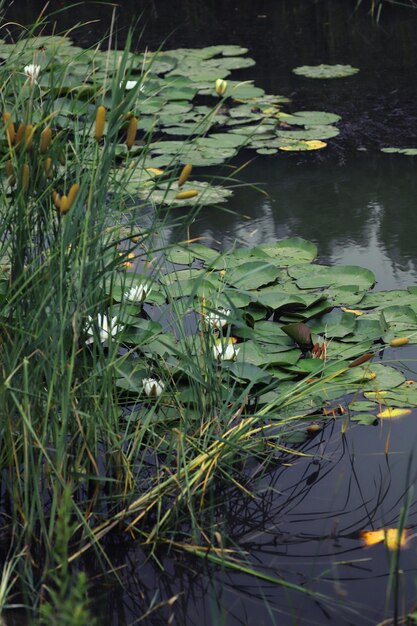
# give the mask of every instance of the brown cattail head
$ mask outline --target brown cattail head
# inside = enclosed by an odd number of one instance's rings
[[[15,170],[13,164],[11,160],[7,160],[5,164],[5,169],[8,182],[11,186],[14,186],[16,182]]]
[[[17,133],[16,131],[15,142],[16,148],[19,148],[22,141],[25,135],[25,128],[26,128],[25,124],[21,123],[18,128]]]
[[[191,173],[193,167],[191,163],[187,163],[183,168],[179,177],[178,182],[178,186],[179,188],[183,186],[188,179]]]
[[[71,187],[68,194],[68,205],[67,210],[71,207],[78,193],[80,186],[78,183],[74,183]],[[62,213],[62,208],[61,211]]]
[[[99,105],[96,112],[95,129],[95,137],[96,141],[100,141],[103,136],[104,132],[106,113],[106,109],[103,105]]]
[[[54,190],[52,190],[52,198],[54,205],[57,209],[60,209],[61,207],[61,199],[58,193]]]
[[[26,191],[29,182],[30,170],[28,163],[24,163],[22,167],[21,180],[21,185],[23,190]]]
[[[39,149],[41,154],[45,154],[51,142],[52,136],[52,131],[50,127],[48,126],[41,132]]]
[[[3,115],[3,122],[6,128],[6,134],[9,144],[13,145],[15,141],[16,133],[14,124],[11,118],[11,114],[8,112],[4,112]]]
[[[137,118],[134,116],[132,116],[129,121],[129,123],[127,131],[126,144],[128,149],[130,149],[134,144],[136,137],[138,122]]]
[[[52,158],[51,157],[47,157],[45,160],[44,165],[44,171],[47,178],[52,178],[53,174],[52,162]]]
[[[27,124],[24,131],[24,149],[26,150],[30,150],[32,146],[34,135],[34,126],[31,124]]]
[[[190,189],[190,190],[179,192],[176,194],[175,199],[181,200],[182,199],[189,199],[198,196],[199,192],[195,189]]]
[[[61,215],[65,215],[68,211],[70,207],[69,204],[68,196],[64,195],[63,195],[60,200],[60,213]]]

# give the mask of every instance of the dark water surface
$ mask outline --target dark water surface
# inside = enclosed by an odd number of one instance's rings
[[[363,10],[353,13],[355,1],[343,0],[122,1],[116,22],[121,43],[128,27],[141,13],[144,32],[137,47],[155,49],[168,38],[165,48],[230,43],[246,45],[258,65],[235,76],[253,79],[269,93],[292,97],[291,111],[317,109],[341,114],[341,135],[329,141],[329,148],[318,153],[253,157],[253,153],[239,156],[239,163],[254,159],[238,176],[244,182],[256,183],[265,193],[248,186],[239,187],[227,207],[231,212],[205,208],[191,229],[191,236],[202,236],[207,244],[227,248],[236,243],[248,245],[288,236],[301,236],[318,244],[320,261],[361,265],[375,271],[378,289],[402,288],[417,282],[417,161],[413,158],[380,153],[380,146],[417,146],[417,9],[384,6],[378,24]],[[409,496],[407,526],[412,536],[416,527],[416,502],[411,491],[416,478],[417,412],[401,421],[388,421],[375,427],[351,426],[343,435],[341,423],[331,423],[302,449],[308,455],[297,461],[277,455],[277,466],[252,485],[253,499],[238,493],[219,493],[216,527],[228,539],[228,546],[246,550],[260,571],[292,581],[331,598],[308,597],[238,573],[214,568],[203,560],[163,553],[150,557],[128,538],[113,537],[105,546],[124,583],[124,593],[113,584],[97,590],[101,625],[122,626],[130,624],[201,626],[350,624],[361,626],[408,613],[417,601],[417,542],[411,539],[409,548],[400,552],[400,577],[393,577],[395,553],[389,553],[382,544],[364,550],[359,537],[360,530],[397,526],[401,510]],[[58,16],[58,30],[92,18],[103,21],[77,29],[73,35],[79,43],[88,43],[104,34],[110,25],[111,8],[89,2]],[[291,69],[301,64],[348,63],[360,68],[360,73],[347,79],[316,81],[293,75]],[[45,2],[16,0],[9,10],[9,20],[31,23]],[[398,365],[416,379],[416,351],[409,347],[385,354],[385,358],[403,359]],[[51,2],[51,11],[70,3]],[[165,601],[179,594],[171,608]]]

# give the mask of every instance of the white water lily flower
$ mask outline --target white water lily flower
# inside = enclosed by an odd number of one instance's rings
[[[28,78],[31,85],[36,84],[40,73],[41,67],[42,66],[34,64],[30,64],[24,67],[24,72]]]
[[[133,286],[124,294],[125,298],[131,302],[138,303],[142,303],[150,293],[152,289],[149,285],[145,284],[141,284],[139,285]]]
[[[235,360],[239,351],[239,348],[236,348],[234,343],[231,342],[227,344],[225,344],[220,341],[213,346],[213,353],[215,358],[219,360]]]
[[[121,328],[121,325],[117,323],[117,317],[108,318],[108,316],[98,314],[97,321],[99,329],[99,338],[101,343],[107,341],[110,336],[114,336],[118,333]],[[94,337],[93,318],[90,316],[88,316],[89,325],[87,331],[90,336],[85,343],[88,344],[92,343],[94,341]]]
[[[119,84],[120,88],[124,88],[126,90],[130,90],[134,89],[137,85],[139,81],[135,80],[128,80],[125,82],[121,81]],[[140,93],[144,91],[144,87],[142,83],[139,89]]]
[[[144,378],[142,381],[143,388],[145,393],[148,397],[159,397],[162,393],[165,387],[163,382],[153,378]]]
[[[231,312],[230,309],[226,309],[223,307],[219,306],[217,311],[208,313],[204,316],[207,324],[213,328],[218,329],[223,328],[227,323],[227,319],[230,315]]]

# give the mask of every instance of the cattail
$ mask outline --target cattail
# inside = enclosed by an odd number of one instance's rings
[[[77,182],[71,186],[71,187],[68,194],[68,205],[67,210],[71,207],[78,193],[80,186]]]
[[[11,160],[7,160],[5,164],[6,175],[8,180],[8,183],[12,186],[14,186],[16,182],[15,172],[13,164]]]
[[[64,151],[59,154],[59,161],[62,166],[65,166],[66,164],[66,159]]]
[[[52,163],[52,159],[51,157],[47,157],[44,163],[44,171],[47,178],[52,178],[53,174]]]
[[[179,188],[183,186],[188,179],[191,173],[193,167],[191,163],[187,163],[183,168],[179,177],[178,182],[178,186]]]
[[[197,190],[193,189],[189,190],[176,193],[175,199],[181,200],[184,199],[189,199],[197,196],[199,193]]]
[[[51,142],[52,136],[52,131],[50,127],[48,126],[41,132],[40,139],[40,145],[39,149],[41,154],[47,153],[46,152]]]
[[[359,357],[352,362],[350,363],[349,368],[353,368],[358,366],[371,359],[374,355],[374,353],[365,353],[365,354],[360,357]]]
[[[138,120],[135,116],[132,116],[129,121],[129,123],[127,131],[126,144],[128,149],[130,149],[133,145],[135,141],[136,137],[137,130]]]
[[[106,116],[106,109],[103,105],[99,105],[97,109],[96,115],[95,126],[95,137],[96,141],[100,141],[104,133],[105,120]]]
[[[25,128],[27,127],[23,123],[19,125],[17,132],[15,136],[15,144],[18,148],[25,134]]]
[[[68,211],[70,207],[69,204],[68,196],[64,195],[60,198],[60,213],[61,215],[65,215]]]
[[[58,193],[54,190],[52,192],[52,198],[54,205],[57,209],[60,209],[61,207],[61,199]]]
[[[390,341],[389,344],[392,347],[400,347],[408,344],[409,342],[409,338],[407,337],[397,337],[399,338],[395,338]]]
[[[6,133],[8,141],[10,144],[14,144],[16,136],[16,133],[14,124],[12,120],[11,119],[11,114],[8,112],[4,112],[3,115],[3,122],[6,127]]]
[[[24,135],[25,139],[24,144],[24,149],[26,150],[30,150],[32,146],[34,134],[34,128],[32,124],[29,124],[25,126]]]
[[[29,181],[30,169],[28,164],[24,163],[22,167],[22,174],[21,179],[22,189],[25,191],[27,189]]]
[[[11,160],[7,160],[5,164],[6,175],[9,179],[10,178],[14,177],[15,171],[14,173],[14,168]]]

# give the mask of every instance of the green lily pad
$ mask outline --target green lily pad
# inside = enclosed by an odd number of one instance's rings
[[[375,284],[376,280],[374,274],[369,270],[356,266],[331,266],[309,265],[296,265],[288,269],[289,275],[296,279],[297,286],[302,289],[332,286],[353,285],[363,289],[369,289]]]
[[[386,147],[381,149],[382,152],[389,153],[389,154],[396,153],[405,155],[410,156],[417,156],[417,148],[400,148],[390,147]]]
[[[300,66],[293,69],[293,72],[298,75],[316,79],[326,79],[341,78],[353,75],[359,72],[359,68],[356,68],[350,65],[346,65],[336,64],[332,65],[326,64],[321,64],[316,66]]]

